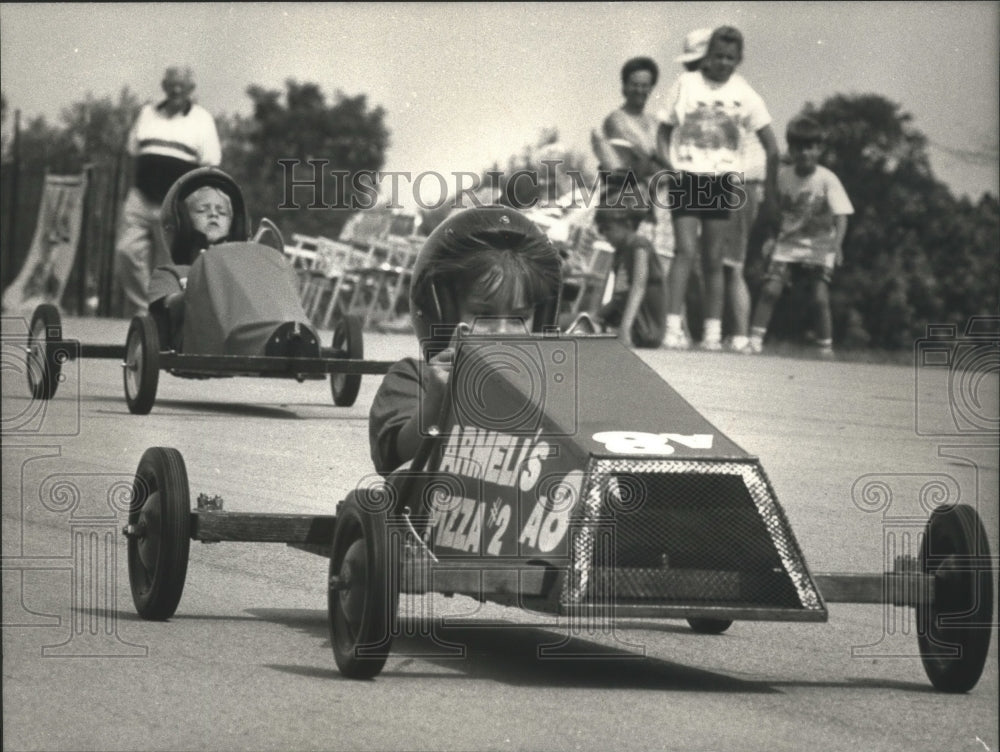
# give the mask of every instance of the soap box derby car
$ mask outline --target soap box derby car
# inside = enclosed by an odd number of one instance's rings
[[[222,186],[234,199],[233,240],[212,246],[191,260],[182,245],[167,237],[175,265],[154,269],[150,287],[150,312],[132,319],[124,347],[63,342],[59,310],[48,303],[35,308],[29,330],[28,384],[35,399],[49,399],[56,393],[62,363],[77,356],[122,359],[125,398],[131,413],[148,414],[155,401],[161,369],[177,377],[198,379],[239,376],[279,377],[300,380],[330,378],[332,397],[337,406],[351,406],[358,395],[362,374],[383,374],[390,363],[364,362],[361,321],[354,316],[341,318],[335,325],[331,348],[321,347],[317,333],[302,308],[296,284],[295,273],[282,251],[284,245],[279,230],[265,218],[255,238],[248,238],[249,224],[237,185],[217,168],[202,168],[186,174],[175,183],[165,201],[164,226],[172,196],[189,183]],[[277,248],[260,241],[265,238],[275,241]]]
[[[252,514],[224,511],[221,499],[202,493],[193,511],[183,458],[174,448],[147,449],[138,466],[126,534],[131,587],[137,612],[145,619],[168,619],[178,606],[186,574],[190,541],[276,541],[329,557],[328,610],[333,652],[340,671],[349,677],[373,677],[384,667],[396,628],[399,593],[460,593],[486,601],[583,618],[683,618],[696,632],[721,633],[735,620],[827,621],[829,602],[886,603],[916,608],[918,642],[926,672],[936,689],[965,692],[978,682],[989,647],[992,618],[992,572],[985,532],[977,512],[968,505],[936,508],[927,523],[917,557],[899,559],[893,571],[875,574],[811,574],[761,463],[720,432],[632,352],[607,335],[572,336],[557,334],[459,336],[446,407],[407,469],[357,484],[331,515]]]

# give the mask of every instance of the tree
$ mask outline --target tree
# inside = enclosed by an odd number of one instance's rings
[[[88,93],[83,101],[77,102],[61,111],[61,121],[67,135],[74,145],[82,160],[95,164],[116,162],[124,152],[127,136],[140,110],[142,103],[127,87],[122,87],[116,101],[108,97],[97,98]]]
[[[9,282],[27,254],[32,238],[42,196],[46,174],[78,174],[87,166],[96,167],[91,172],[87,203],[89,213],[80,245],[89,251],[86,270],[88,290],[98,287],[97,278],[103,273],[110,275],[111,264],[108,259],[111,252],[117,207],[114,206],[127,133],[139,111],[140,101],[125,87],[115,97],[98,97],[89,92],[80,100],[63,109],[55,124],[41,116],[33,118],[19,128],[16,161],[7,159],[10,144],[4,143],[3,185],[5,200],[0,223],[0,240],[3,250],[3,283]],[[69,285],[69,296],[78,289],[72,276]],[[82,271],[77,267],[72,274],[77,275]]]
[[[23,172],[79,173],[86,164],[110,164],[115,162],[123,152],[127,135],[141,104],[126,86],[119,93],[117,100],[107,97],[99,98],[88,92],[83,99],[63,109],[57,123],[51,125],[43,115],[32,118],[21,129],[19,146]]]
[[[915,339],[925,335],[928,323],[954,323],[962,329],[970,315],[997,315],[1000,292],[1000,271],[995,254],[1000,241],[1000,206],[996,197],[986,193],[977,203],[955,198],[947,187],[934,177],[929,162],[926,137],[914,127],[913,118],[897,104],[875,94],[833,96],[817,107],[809,102],[803,111],[820,121],[828,135],[821,162],[840,178],[855,208],[844,243],[845,263],[836,273],[831,292],[835,339],[844,346],[872,345],[892,350],[911,348]],[[808,299],[798,291],[777,308],[771,332],[780,337],[796,337],[803,327],[802,312],[808,310]]]
[[[331,105],[317,84],[288,79],[283,92],[254,85],[246,90],[253,104],[253,115],[248,118],[237,116],[219,118],[220,138],[223,144],[223,165],[243,186],[253,218],[268,217],[277,222],[286,234],[292,232],[337,237],[355,202],[368,199],[355,183],[356,176],[366,171],[377,171],[383,167],[390,134],[385,122],[385,111],[380,107],[369,108],[365,94],[349,97],[338,90]],[[286,191],[289,179],[309,182],[314,174],[308,160],[326,161],[317,168],[325,172],[322,192],[307,187]],[[346,174],[347,179],[330,177],[334,170]],[[297,165],[281,164],[278,160],[294,160]]]

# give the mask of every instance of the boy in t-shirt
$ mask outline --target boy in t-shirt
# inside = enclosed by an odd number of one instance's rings
[[[854,213],[853,207],[840,181],[832,171],[818,164],[824,138],[820,124],[811,117],[801,116],[789,122],[786,134],[792,164],[780,166],[777,184],[782,217],[779,235],[773,243],[768,268],[753,319],[750,345],[753,352],[761,352],[764,338],[776,303],[786,287],[798,278],[804,278],[812,284],[818,346],[821,357],[832,357],[832,325],[829,298],[829,288],[834,267],[842,261],[842,245],[847,226],[847,216]]]

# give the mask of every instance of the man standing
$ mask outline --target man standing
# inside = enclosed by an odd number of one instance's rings
[[[125,316],[146,312],[147,292],[151,269],[171,262],[159,229],[160,208],[167,191],[176,179],[199,166],[218,165],[221,160],[221,149],[214,120],[208,112],[190,99],[195,86],[190,68],[168,67],[161,84],[167,98],[159,103],[144,105],[128,137],[127,151],[134,159],[134,179],[123,206],[116,247],[116,276],[125,293]]]

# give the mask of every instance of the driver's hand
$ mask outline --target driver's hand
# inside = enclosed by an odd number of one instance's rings
[[[448,347],[432,356],[423,372],[426,377],[422,381],[423,394],[422,399],[422,421],[426,421],[421,428],[425,431],[429,429],[431,425],[436,426],[447,396],[450,376],[453,369],[455,354],[459,337],[469,332],[470,328],[465,324],[458,324],[452,336]]]
[[[429,368],[427,369],[432,378],[439,383],[443,385],[447,383],[453,366],[455,350],[453,345],[449,347],[433,356],[428,362]]]
[[[431,386],[447,386],[454,362],[455,354],[459,337],[468,334],[471,330],[469,326],[463,323],[456,327],[449,343],[448,347],[434,355],[428,362],[428,372],[434,384]]]

